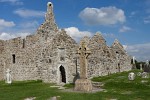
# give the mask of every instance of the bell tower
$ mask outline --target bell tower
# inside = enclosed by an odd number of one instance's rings
[[[41,25],[38,29],[38,34],[39,34],[43,35],[41,36],[47,38],[47,33],[50,33],[50,31],[57,31],[58,29],[58,28],[55,22],[55,19],[53,11],[53,4],[50,2],[48,2],[47,5],[47,11],[45,15],[45,20],[43,24],[41,24]]]
[[[46,23],[47,22],[55,23],[54,15],[53,10],[53,4],[50,2],[48,2],[47,5],[47,12],[45,16]]]

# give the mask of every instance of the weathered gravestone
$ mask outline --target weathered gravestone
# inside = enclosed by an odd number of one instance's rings
[[[140,65],[140,70],[142,71],[143,70],[142,66],[142,62]]]
[[[141,74],[142,78],[149,78],[149,73],[145,72],[144,72]]]
[[[91,80],[88,80],[87,77],[87,58],[91,52],[87,47],[88,46],[86,46],[84,41],[81,41],[81,43],[77,53],[79,54],[80,66],[80,79],[77,79],[75,83],[75,87],[74,90],[77,91],[82,91],[87,92],[92,91],[92,84]]]
[[[60,100],[60,96],[55,96],[50,99],[51,100]]]
[[[37,98],[35,97],[30,97],[28,98],[23,99],[25,100],[35,100]]]
[[[142,74],[143,73],[139,72],[138,71],[137,76],[141,76]]]
[[[135,75],[132,71],[130,74],[129,72],[128,79],[130,80],[134,80],[135,79]]]
[[[149,61],[147,60],[145,65],[144,66],[144,72],[150,73],[150,68]]]
[[[6,72],[5,83],[11,84],[12,82],[12,78],[10,72],[11,72],[10,69],[7,69]]]
[[[132,60],[133,59],[132,69],[136,69],[135,57],[133,56]]]

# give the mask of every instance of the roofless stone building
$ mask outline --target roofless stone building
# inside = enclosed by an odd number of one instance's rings
[[[77,50],[79,46],[69,35],[67,35],[65,30],[63,29],[59,29],[56,24],[55,21],[53,11],[53,4],[49,2],[47,5],[47,12],[45,16],[45,22],[39,27],[34,35],[31,35],[27,36],[23,39],[20,37],[8,40],[0,40],[0,80],[4,80],[5,73],[8,68],[12,71],[11,72],[13,79],[14,80],[20,81],[25,80],[43,80],[44,82],[61,83],[61,82],[68,83],[73,82],[73,80],[75,76],[74,76],[78,71],[80,74],[80,70],[79,63],[80,63],[79,58],[77,52]],[[130,64],[131,59],[127,53],[125,51],[123,47],[119,42],[118,40],[115,40],[111,47],[108,47],[105,40],[100,33],[96,33],[92,38],[86,37],[80,40],[85,42],[88,48],[90,48],[91,52],[87,60],[88,60],[87,77],[90,78],[96,76],[100,76],[107,75],[113,73],[131,70],[131,62]]]

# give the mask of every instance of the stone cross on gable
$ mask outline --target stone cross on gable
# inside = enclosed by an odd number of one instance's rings
[[[80,63],[80,78],[82,79],[86,79],[87,77],[87,58],[91,52],[87,47],[88,46],[86,46],[84,41],[82,41],[78,50],[79,57]]]

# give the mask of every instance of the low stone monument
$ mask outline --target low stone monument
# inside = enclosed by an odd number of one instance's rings
[[[150,73],[150,68],[149,61],[147,60],[145,65],[144,63],[144,70],[143,68],[144,72],[146,72]]]
[[[37,98],[35,97],[30,97],[28,98],[23,99],[25,100],[35,100]]]
[[[128,79],[130,80],[134,80],[135,79],[135,75],[132,71],[130,74],[129,72]]]
[[[133,64],[135,64],[135,56],[133,56],[132,60],[133,58]]]
[[[143,70],[142,66],[142,62],[140,65],[140,70],[142,71]]]
[[[135,60],[136,59],[133,55],[133,57],[132,60],[133,58],[132,69],[136,69],[136,65]]]
[[[7,68],[6,73],[5,83],[11,84],[12,82],[12,78],[10,72],[11,72],[9,68],[8,70]]]
[[[139,72],[138,71],[137,76],[141,76],[142,74],[143,73]]]
[[[60,96],[55,96],[50,99],[51,100],[60,100]]]
[[[81,43],[77,53],[79,54],[80,66],[80,79],[77,79],[75,82],[75,86],[74,90],[77,91],[82,91],[87,92],[92,91],[93,87],[92,89],[92,84],[91,80],[88,80],[87,77],[87,58],[91,52],[87,47],[88,46],[86,46],[84,41],[81,41]]]
[[[149,73],[145,72],[144,72],[141,74],[142,78],[149,78]]]

